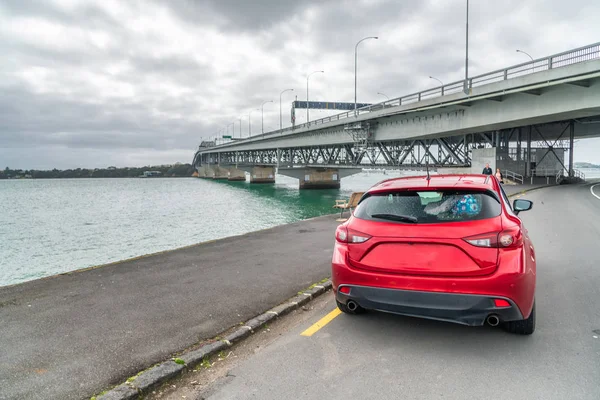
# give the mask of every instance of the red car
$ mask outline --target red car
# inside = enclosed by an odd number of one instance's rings
[[[518,216],[519,212],[531,209],[532,201],[517,199],[511,205],[497,178],[486,175],[437,175],[429,177],[414,177],[391,179],[378,183],[365,193],[349,219],[337,228],[332,263],[332,279],[337,305],[345,313],[355,314],[368,310],[374,310],[476,326],[486,323],[492,326],[502,325],[510,332],[527,335],[535,331],[535,300],[536,270],[535,251],[526,229]]]

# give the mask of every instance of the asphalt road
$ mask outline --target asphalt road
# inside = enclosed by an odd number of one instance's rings
[[[124,380],[142,370],[203,339],[209,338],[286,300],[311,284],[329,276],[333,233],[337,224],[335,217],[329,216],[284,226],[91,270],[39,280],[0,289],[0,399],[75,399],[86,398]]]
[[[520,336],[507,333],[498,328],[483,327],[477,328],[379,313],[354,316],[340,314],[310,338],[299,334],[336,307],[330,295],[326,307],[316,307],[310,319],[291,329],[265,348],[234,366],[228,374],[189,398],[217,400],[224,399],[280,399],[289,398],[312,399],[336,398],[380,399],[600,399],[600,218],[600,200],[592,196],[588,185],[554,187],[535,191],[521,197],[536,202],[532,210],[521,215],[535,244],[538,261],[537,288],[537,330],[532,336]],[[594,189],[600,196],[600,185]]]

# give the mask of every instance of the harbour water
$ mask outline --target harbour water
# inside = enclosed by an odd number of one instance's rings
[[[363,190],[380,180],[390,177],[381,173],[367,172],[343,179],[341,190],[298,191],[296,180],[278,175],[276,185],[251,185],[245,182],[212,181],[193,178],[16,180],[0,180],[0,286],[8,285],[97,265],[176,248],[201,242],[245,233],[335,212],[332,206],[337,198],[347,198],[352,191]]]
[[[19,180],[0,180],[0,286],[8,285],[97,265],[249,232],[335,212],[332,206],[338,198],[348,198],[353,191],[363,191],[382,179],[400,175],[400,172],[364,172],[344,179],[340,190],[298,191],[296,180],[277,175],[276,184],[252,185],[246,182],[213,181],[193,178]],[[600,170],[583,170],[587,178],[600,178]]]

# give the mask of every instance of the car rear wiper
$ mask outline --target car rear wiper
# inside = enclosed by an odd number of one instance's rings
[[[401,215],[393,214],[374,214],[370,216],[373,218],[382,219],[383,219],[402,222],[413,223],[417,223],[418,221],[417,217]]]

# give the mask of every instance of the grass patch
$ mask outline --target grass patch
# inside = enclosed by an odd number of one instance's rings
[[[204,357],[200,365],[206,369],[210,368],[212,366],[208,357],[206,357],[208,356]]]
[[[174,358],[173,361],[177,364],[181,365],[185,365],[185,361],[183,359],[179,358]]]

